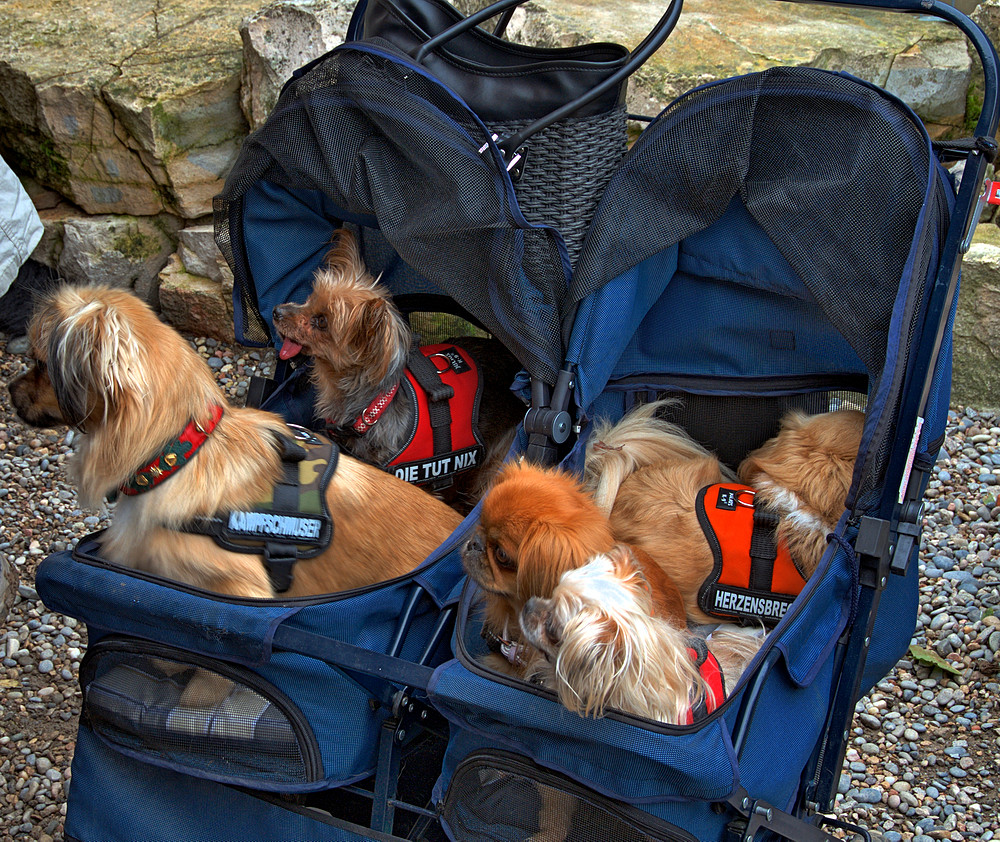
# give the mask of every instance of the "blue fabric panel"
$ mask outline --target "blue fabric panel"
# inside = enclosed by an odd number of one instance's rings
[[[748,212],[741,198],[738,194],[730,203],[720,220],[708,228],[693,234],[683,241],[679,264],[683,271],[704,277],[717,279],[810,301],[815,301],[788,262]]]
[[[657,733],[611,717],[588,720],[568,711],[553,698],[538,696],[471,672],[456,660],[437,669],[428,689],[429,699],[457,729],[469,731],[492,744],[528,756],[543,766],[560,771],[602,793],[634,802],[655,802],[680,798],[719,800],[729,795],[736,783],[733,750],[724,723],[720,718],[694,731],[673,729],[671,734]]]
[[[300,608],[262,603],[252,606],[200,597],[123,572],[74,560],[70,551],[48,556],[40,565],[36,577],[36,589],[48,609],[74,617],[90,626],[155,641],[168,641],[174,646],[248,665],[256,665],[268,661],[273,629]]]
[[[816,572],[809,580],[793,606],[771,633],[784,657],[791,678],[798,687],[808,686],[814,679],[817,672],[828,659],[838,638],[850,619],[857,574],[852,567],[856,563],[836,542],[831,542]],[[846,514],[837,528],[840,535],[845,531]]]
[[[290,788],[299,791],[328,787],[330,783],[347,783],[368,775],[376,767],[379,728],[390,712],[385,707],[374,712],[371,703],[372,693],[339,670],[323,662],[286,652],[279,652],[274,655],[269,663],[257,669],[259,673],[291,698],[307,719],[320,748],[325,781],[313,787],[305,786]]]
[[[314,842],[345,842],[367,838],[344,829],[329,825],[291,809],[285,809],[232,788],[145,764],[120,754],[105,745],[85,725],[79,729],[72,766],[73,785],[69,790],[65,837],[86,842],[178,842],[215,842],[238,839],[281,840],[310,840]]]
[[[676,825],[700,840],[724,839],[724,827],[730,816],[716,814],[712,809],[712,802],[679,797],[639,804],[642,810]],[[474,752],[480,752],[495,747],[495,743],[472,732],[453,729],[443,764],[444,774],[437,780],[431,799],[436,803],[444,799],[452,774],[460,762]],[[616,798],[615,793],[606,792],[578,775],[570,773],[570,777],[578,780],[584,785],[611,798]],[[604,748],[595,745],[594,751],[598,752]],[[461,836],[455,836],[456,842],[461,842]]]
[[[290,191],[261,179],[249,190],[244,201],[243,234],[249,266],[253,267],[253,279],[260,312],[272,333],[272,341],[277,340],[273,330],[272,315],[274,307],[290,301],[300,303],[305,300],[311,290],[313,275],[329,248],[331,236],[343,214],[321,191],[309,190]],[[238,289],[234,288],[233,298],[236,336],[239,341],[245,341],[242,331],[244,322],[243,301]]]
[[[396,689],[380,676],[347,673],[322,661],[286,652],[271,652],[274,630],[282,623],[385,654],[396,634],[399,618],[415,587],[413,575],[344,597],[315,602],[299,600],[295,606],[270,604],[266,601],[236,602],[190,593],[106,566],[76,561],[69,552],[48,557],[40,567],[37,579],[39,594],[48,607],[86,622],[94,640],[111,633],[136,637],[178,649],[250,666],[296,704],[318,739],[326,782],[347,783],[371,772],[375,766],[380,725],[388,715],[386,704]],[[438,563],[427,563],[420,574],[433,595],[422,594],[403,639],[399,656],[415,661],[424,655],[442,606],[450,595],[457,595],[463,576],[458,551],[462,538],[458,533],[450,538],[451,552]],[[283,786],[287,790],[306,791],[330,785],[323,783]],[[448,641],[431,652],[440,661]],[[373,710],[373,699],[383,704]],[[211,774],[192,769],[191,774]]]
[[[620,356],[639,323],[657,300],[676,271],[677,251],[676,247],[655,255],[611,281],[582,302],[574,320],[568,352],[568,360],[578,365],[576,400],[586,408],[602,390],[610,377]]]
[[[654,256],[616,278],[582,302],[572,332],[568,359],[578,365],[579,404],[588,409],[610,379],[650,373],[710,377],[784,377],[815,373],[866,374],[864,366],[846,340],[831,325],[822,310],[737,197],[730,204],[720,222],[688,238],[681,245]]]
[[[840,336],[819,314],[809,302],[679,272],[656,305],[652,308],[624,349],[611,374],[612,378],[652,374],[699,376],[707,378],[782,378],[814,374],[858,374],[857,357]],[[587,406],[596,396],[589,390],[593,383],[581,375],[587,390],[581,393],[581,404]]]
[[[758,699],[739,758],[740,783],[753,797],[763,799],[774,805],[787,805],[797,792],[802,774],[824,729],[831,696],[834,659],[829,657],[822,665],[813,681],[807,687],[801,687],[790,681],[781,666],[771,671]],[[847,727],[848,723],[844,723],[833,727]]]

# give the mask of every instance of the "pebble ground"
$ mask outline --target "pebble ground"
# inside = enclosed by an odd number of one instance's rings
[[[834,816],[880,833],[885,842],[1000,839],[1000,653],[1000,505],[1000,417],[958,407],[951,413],[945,445],[928,489],[920,556],[920,607],[913,644],[921,648],[899,662],[857,706]],[[17,570],[20,582],[15,603],[6,619],[0,617],[0,840],[61,840],[80,701],[77,673],[86,645],[86,629],[71,618],[48,611],[33,590],[34,570],[45,555],[71,547],[79,538],[107,524],[107,513],[80,510],[64,469],[73,444],[73,432],[29,429],[14,416],[5,387],[0,396],[0,551]],[[271,354],[192,337],[231,400],[243,402],[249,376],[272,364]],[[5,384],[26,367],[24,341],[0,335],[0,380]],[[954,673],[931,664],[925,651],[944,660]]]

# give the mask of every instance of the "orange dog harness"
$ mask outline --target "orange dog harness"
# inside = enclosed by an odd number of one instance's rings
[[[700,491],[696,503],[697,516],[714,557],[713,570],[699,591],[698,602],[704,612],[719,619],[744,623],[758,621],[775,626],[806,583],[785,546],[777,543],[775,531],[780,517],[771,510],[755,504],[755,491],[747,485],[722,483],[707,486]]]
[[[407,391],[416,410],[407,439],[401,449],[388,461],[387,466],[397,477],[418,485],[444,485],[456,474],[480,465],[486,452],[477,429],[482,385],[482,380],[478,367],[472,357],[463,349],[451,344],[436,344],[421,347],[410,354],[401,387]]]

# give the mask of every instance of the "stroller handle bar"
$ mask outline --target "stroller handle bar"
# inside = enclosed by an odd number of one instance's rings
[[[630,53],[620,68],[587,92],[534,121],[524,128],[509,136],[497,139],[497,144],[507,159],[512,158],[520,146],[533,134],[572,114],[588,103],[615,87],[641,67],[648,59],[665,41],[674,28],[681,13],[682,0],[674,0],[659,20],[646,36]],[[452,25],[424,43],[412,57],[418,64],[430,52],[487,19],[499,13],[512,10],[527,0],[498,0],[475,13]]]

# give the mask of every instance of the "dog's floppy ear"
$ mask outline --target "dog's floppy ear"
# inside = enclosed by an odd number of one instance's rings
[[[44,335],[49,376],[58,404],[68,424],[82,428],[91,420],[106,420],[129,394],[143,394],[146,389],[135,340],[127,323],[114,308],[98,301],[88,301],[70,312],[54,316],[44,316],[40,333]]]
[[[374,297],[363,302],[356,320],[354,334],[358,338],[354,343],[360,350],[360,362],[369,373],[373,382],[379,382],[391,372],[397,370],[409,349],[409,332],[399,313],[388,298]]]
[[[587,550],[577,539],[576,535],[563,527],[555,526],[543,521],[538,521],[531,524],[523,535],[518,552],[518,588],[523,595],[529,595],[549,597],[565,571],[579,567],[586,563],[588,556]]]
[[[616,579],[625,582],[633,580],[639,583],[647,592],[651,592],[651,586],[643,570],[635,556],[629,548],[621,544],[615,544],[606,554]]]

